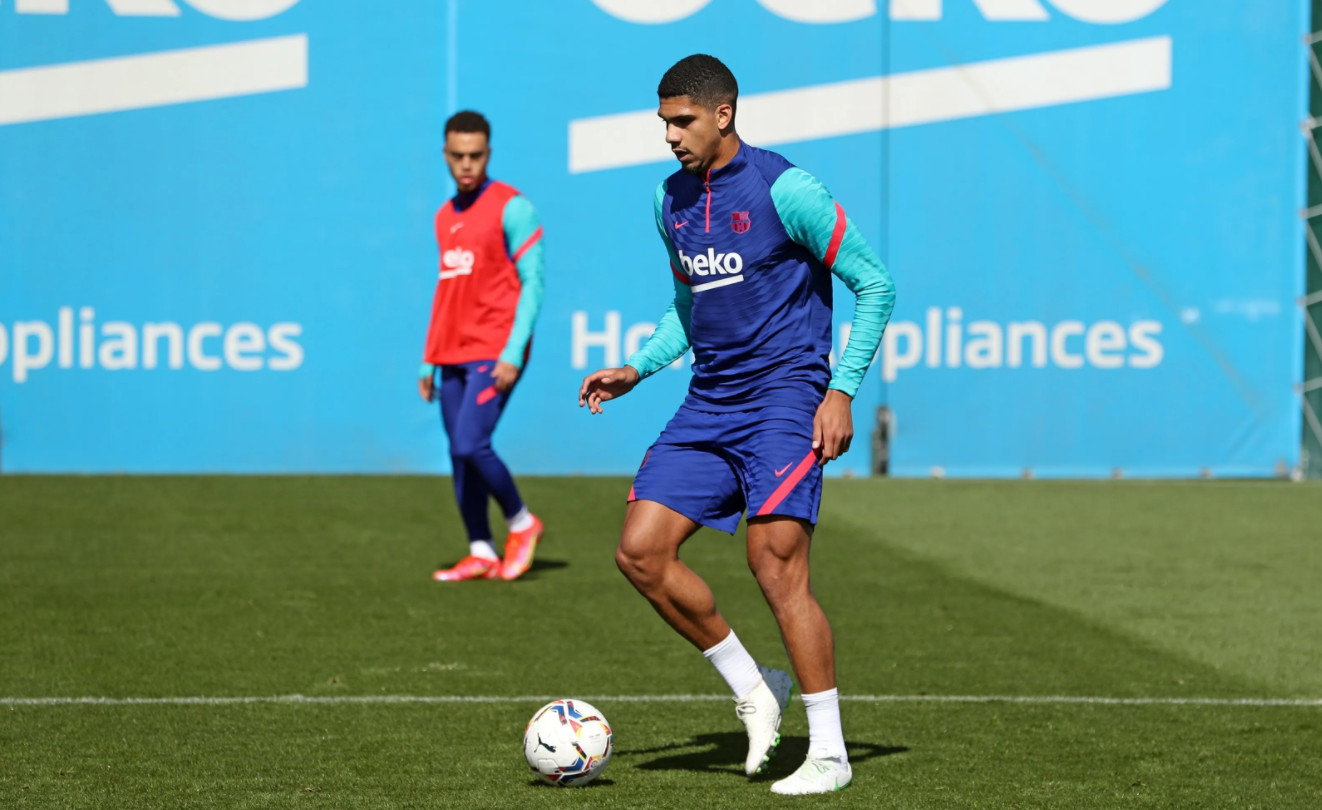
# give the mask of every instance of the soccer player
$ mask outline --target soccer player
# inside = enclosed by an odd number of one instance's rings
[[[678,549],[703,524],[732,534],[747,509],[747,558],[779,627],[806,706],[811,738],[807,759],[793,774],[771,785],[776,794],[814,794],[842,789],[853,779],[840,722],[831,628],[809,585],[809,551],[819,507],[823,465],[848,451],[853,436],[851,402],[881,341],[895,299],[891,276],[823,184],[779,155],[742,143],[734,128],[738,86],[728,67],[709,55],[691,55],[672,66],[659,82],[659,115],[665,124],[666,140],[682,167],[657,187],[654,218],[669,257],[675,295],[650,340],[621,367],[597,371],[582,380],[578,403],[594,413],[691,349],[695,355],[689,394],[643,460],[629,497],[616,560],[623,573],[672,628],[702,651],[728,683],[750,739],[745,771],[750,776],[760,771],[779,743],[778,728],[794,684],[786,673],[758,666],[719,612],[708,584],[678,559]],[[829,365],[832,325],[832,274],[857,295],[851,335],[833,376]]]
[[[469,540],[469,554],[452,567],[434,571],[433,580],[515,579],[529,570],[544,524],[528,510],[509,471],[492,447],[491,436],[528,359],[533,326],[540,308],[543,289],[543,233],[532,204],[513,187],[487,177],[487,166],[491,155],[489,122],[478,112],[462,111],[452,116],[445,125],[445,158],[458,190],[455,196],[442,205],[434,219],[440,258],[440,269],[419,379],[419,393],[428,403],[439,398],[442,420],[449,439],[455,494]],[[495,497],[508,522],[503,561],[496,551],[488,517],[488,498]]]

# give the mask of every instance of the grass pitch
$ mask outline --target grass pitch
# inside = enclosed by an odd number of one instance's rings
[[[614,568],[612,553],[628,483],[618,479],[523,480],[524,495],[549,527],[534,570],[517,582],[431,583],[429,571],[465,551],[447,480],[430,478],[2,478],[0,493],[0,808],[752,808],[800,805],[884,808],[1318,808],[1322,798],[1322,487],[1266,483],[829,481],[814,550],[814,586],[835,627],[845,726],[856,784],[834,797],[771,796],[768,783],[797,767],[808,742],[801,704],[792,704],[770,775],[750,781],[741,774],[744,740],[719,678],[701,656],[666,628]],[[542,701],[559,696],[589,697],[615,727],[616,757],[598,783],[575,791],[535,785],[519,751],[523,725]],[[786,665],[778,634],[744,562],[742,538],[703,531],[685,548],[684,559],[711,582],[723,611],[760,662]],[[213,701],[132,702],[160,698],[207,698]],[[296,695],[304,701],[240,701]]]

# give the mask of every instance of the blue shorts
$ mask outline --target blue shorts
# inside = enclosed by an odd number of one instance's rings
[[[741,412],[712,413],[695,410],[684,404],[646,454],[628,499],[655,501],[701,524],[733,534],[745,510],[749,517],[771,515],[800,518],[816,524],[823,480],[817,452],[812,449],[813,414],[780,406]]]

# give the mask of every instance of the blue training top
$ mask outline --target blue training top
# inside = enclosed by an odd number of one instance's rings
[[[670,256],[676,296],[649,341],[626,362],[646,377],[693,349],[695,357],[687,404],[695,409],[722,412],[779,404],[815,412],[829,386],[853,397],[874,357],[894,305],[894,289],[890,274],[830,193],[815,178],[776,153],[741,144],[733,160],[701,177],[679,170],[658,186],[655,202],[656,224]],[[832,272],[858,296],[849,339],[833,378],[828,364],[832,338]]]

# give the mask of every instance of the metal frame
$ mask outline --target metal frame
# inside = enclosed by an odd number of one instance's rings
[[[1301,476],[1317,478],[1322,476],[1322,397],[1322,375],[1301,382],[1297,387],[1301,402],[1304,426],[1300,471]],[[1311,171],[1308,179],[1311,192],[1322,192],[1322,153],[1318,141],[1319,131],[1322,127],[1322,116],[1311,115],[1322,103],[1322,62],[1319,58],[1317,46],[1322,42],[1322,31],[1316,31],[1303,39],[1307,49],[1312,80],[1310,116],[1301,125],[1307,144]],[[1305,326],[1305,363],[1300,375],[1308,373],[1309,368],[1322,369],[1322,329],[1318,326],[1322,318],[1322,287],[1310,290],[1298,301]],[[1315,229],[1315,223],[1322,218],[1322,203],[1302,210],[1308,251],[1318,271],[1322,274],[1322,243]],[[1314,0],[1315,17],[1320,4]],[[1310,193],[1310,203],[1317,197],[1315,193]]]

